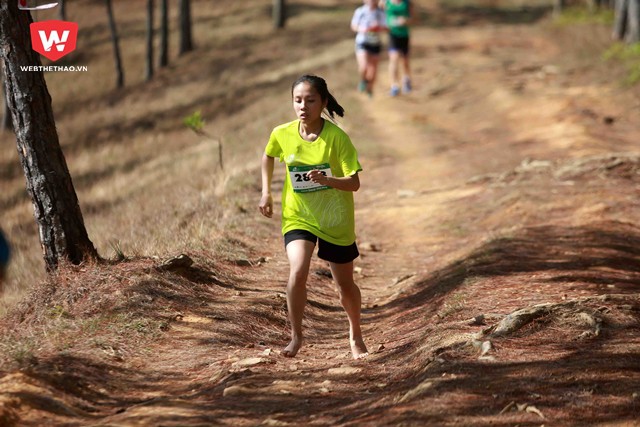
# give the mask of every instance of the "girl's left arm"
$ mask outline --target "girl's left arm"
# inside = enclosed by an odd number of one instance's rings
[[[346,191],[356,192],[360,187],[360,182],[359,177],[357,172],[351,176],[343,177],[331,177],[323,175],[319,170],[313,170],[308,173],[308,177],[314,182],[319,184],[328,186],[339,190]]]

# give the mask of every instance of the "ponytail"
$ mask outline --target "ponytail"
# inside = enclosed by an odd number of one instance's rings
[[[331,119],[335,118],[334,114],[336,114],[340,117],[344,117],[344,109],[337,101],[333,95],[329,92],[326,81],[321,77],[314,75],[305,74],[298,78],[293,84],[291,89],[292,93],[295,87],[301,83],[305,82],[311,85],[320,95],[323,102],[327,100],[326,110]]]
[[[340,117],[344,117],[344,109],[337,101],[334,96],[327,91],[328,96],[327,101],[327,105],[326,109],[328,113],[331,118],[334,118],[334,113],[338,115]]]

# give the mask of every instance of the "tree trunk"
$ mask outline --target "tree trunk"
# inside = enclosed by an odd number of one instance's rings
[[[613,38],[617,40],[622,40],[628,43],[635,43],[640,42],[640,0],[616,0],[615,5],[615,16],[613,32]]]
[[[154,0],[147,0],[147,56],[145,77],[147,81],[151,80],[153,76],[154,72],[154,46],[153,42],[154,28]]]
[[[9,130],[13,129],[11,117],[11,113],[8,102],[6,94],[6,89],[4,85],[2,90],[3,96],[3,102],[4,106],[3,111],[2,122],[0,126],[2,131]]]
[[[169,37],[168,35],[169,31],[168,8],[168,0],[161,0],[161,33],[160,54],[160,58],[159,63],[160,67],[164,67],[168,65],[168,43]]]
[[[554,0],[554,14],[561,14],[564,9],[566,5],[566,0]]]
[[[640,42],[640,0],[629,0],[628,12],[627,17],[627,31],[625,39],[626,43],[635,43]]]
[[[3,112],[2,121],[0,125],[0,129],[3,133],[6,130],[13,130],[13,127],[11,117],[11,113],[8,102],[6,94],[6,89],[4,83],[6,80],[6,78],[3,71],[2,75],[3,79],[2,93],[3,95],[3,106],[4,104]]]
[[[192,50],[193,50],[192,33],[192,27],[190,5],[190,0],[179,0],[180,24],[180,38],[179,55],[181,55]]]
[[[41,66],[40,56],[31,48],[29,25],[32,21],[30,14],[18,10],[16,2],[0,2],[0,55],[5,75],[5,85],[15,130],[19,157],[26,176],[26,185],[34,206],[34,214],[38,227],[47,271],[54,271],[62,260],[66,259],[75,264],[91,259],[98,259],[98,254],[87,234],[76,194],[59,142],[52,109],[51,99],[42,71],[32,72],[22,72],[20,66]]]
[[[273,9],[272,13],[273,17],[273,24],[275,29],[281,29],[285,27],[287,14],[286,11],[286,4],[285,0],[273,0]]]
[[[119,45],[119,41],[117,32],[116,23],[114,17],[111,0],[105,0],[106,4],[109,23],[113,45],[115,66],[117,75],[116,80],[116,87],[121,89],[124,85],[124,74],[123,70]]]
[[[621,40],[625,37],[627,21],[628,5],[628,0],[616,0],[615,5],[615,12],[613,34],[613,38],[617,40]]]
[[[64,0],[59,0],[59,19],[63,21],[66,21],[66,6],[65,8],[66,1]]]

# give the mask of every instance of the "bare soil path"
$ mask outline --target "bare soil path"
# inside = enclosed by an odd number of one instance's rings
[[[575,75],[579,71],[559,62],[560,46],[539,28],[514,25],[489,25],[459,28],[419,29],[414,33],[414,92],[398,98],[387,98],[384,68],[374,99],[356,98],[357,128],[349,129],[364,159],[363,188],[357,195],[357,226],[363,255],[358,262],[358,283],[362,289],[364,333],[371,354],[366,360],[352,361],[347,340],[347,322],[323,263],[315,259],[309,282],[309,301],[304,322],[308,340],[296,358],[288,359],[279,354],[287,339],[284,287],[288,269],[275,222],[255,218],[256,189],[247,192],[240,203],[249,212],[241,223],[254,231],[237,239],[246,248],[250,262],[215,264],[194,254],[195,266],[159,273],[151,259],[135,266],[150,278],[139,294],[167,305],[155,308],[169,322],[162,338],[129,357],[125,348],[104,347],[110,362],[100,365],[66,359],[62,367],[52,361],[36,370],[50,374],[39,378],[19,373],[3,380],[5,421],[37,426],[45,418],[52,424],[116,426],[278,425],[636,425],[640,387],[640,299],[640,230],[637,226],[639,158],[632,153],[640,136],[631,115],[607,96],[617,88]],[[352,73],[353,64],[339,60],[352,45],[346,43],[333,51],[337,62],[330,73]],[[536,307],[526,314],[509,314],[526,307]]]

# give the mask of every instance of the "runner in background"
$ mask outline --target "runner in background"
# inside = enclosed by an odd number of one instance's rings
[[[382,48],[382,40],[381,33],[387,31],[384,11],[378,5],[378,0],[364,0],[364,4],[356,9],[351,21],[351,29],[356,32],[355,45],[355,51],[360,80],[358,88],[360,92],[365,92],[371,97],[373,93],[373,88],[376,78],[378,65]]]
[[[10,248],[9,244],[4,235],[3,231],[0,228],[0,291],[1,293],[5,277],[6,270],[10,257]]]
[[[398,96],[400,93],[400,63],[402,66],[402,89],[406,94],[412,90],[409,56],[409,27],[413,22],[415,17],[413,3],[409,0],[381,0],[379,5],[385,9],[386,21],[389,31],[389,69],[391,90],[390,91],[391,96]]]
[[[318,244],[318,257],[328,262],[334,280],[338,288],[342,305],[348,317],[350,345],[353,358],[358,359],[368,355],[362,335],[360,323],[361,307],[361,293],[353,278],[354,267],[353,262],[359,255],[356,243],[353,194],[360,186],[358,173],[362,170],[357,153],[348,135],[333,122],[322,117],[324,110],[332,120],[335,113],[342,118],[344,110],[330,93],[323,78],[312,75],[303,75],[293,83],[291,91],[294,110],[298,119],[273,128],[262,158],[262,195],[259,205],[261,214],[271,219],[273,213],[273,202],[271,188],[275,157],[286,164],[287,172],[282,192],[282,232],[290,269],[287,287],[287,303],[289,319],[291,324],[291,342],[282,350],[282,356],[295,357],[303,342],[302,321],[307,298],[306,284],[314,248]]]

